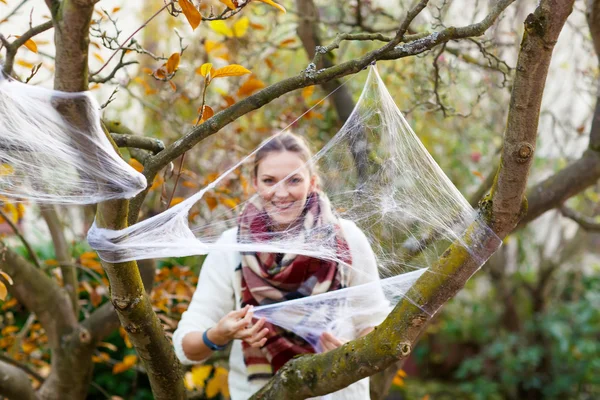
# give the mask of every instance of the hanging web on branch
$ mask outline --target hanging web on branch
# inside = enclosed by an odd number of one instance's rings
[[[100,124],[100,107],[89,92],[69,93],[46,89],[25,84],[0,75],[0,194],[14,200],[25,199],[40,203],[92,204],[111,199],[132,197],[146,187],[146,178],[121,159],[107,138]],[[77,121],[68,122],[62,113],[77,115]]]
[[[215,251],[244,252],[292,253],[338,262],[355,281],[364,284],[322,294],[256,308],[255,316],[266,316],[269,322],[294,332],[312,344],[318,350],[318,337],[326,330],[340,337],[352,339],[364,328],[379,324],[406,294],[414,283],[438,258],[450,243],[462,245],[481,266],[488,254],[471,245],[466,231],[491,231],[430,156],[398,109],[374,67],[372,67],[360,98],[352,114],[339,132],[302,167],[316,168],[321,178],[320,188],[327,196],[340,221],[352,221],[365,235],[373,251],[377,270],[374,275],[362,261],[368,260],[368,254],[354,263],[346,262],[348,254],[341,254],[335,240],[335,230],[321,227],[299,233],[297,228],[270,233],[267,238],[224,243],[218,240],[225,231],[237,226],[239,213],[258,196],[248,187],[253,178],[254,154],[285,130],[267,140],[193,196],[160,214],[120,231],[101,229],[94,225],[88,234],[88,241],[104,260],[112,263],[139,259],[204,254]],[[224,206],[213,207],[207,199],[225,192],[239,194],[249,199],[232,209]],[[286,184],[286,179],[277,184]]]

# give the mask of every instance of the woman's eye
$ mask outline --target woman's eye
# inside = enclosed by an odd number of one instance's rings
[[[294,177],[289,180],[289,183],[294,185],[298,184],[302,182],[302,179],[297,177]]]
[[[265,178],[264,180],[263,178],[263,183],[267,184],[271,184],[273,183],[273,179],[269,178]]]

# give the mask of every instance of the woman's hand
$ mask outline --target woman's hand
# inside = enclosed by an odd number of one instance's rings
[[[221,319],[217,325],[209,330],[207,334],[209,339],[214,343],[218,345],[224,345],[234,339],[241,339],[253,347],[263,347],[267,340],[266,336],[268,332],[268,328],[263,328],[265,322],[265,318],[260,318],[254,325],[252,324],[253,314],[253,306],[247,306],[242,309],[230,312]]]
[[[320,340],[319,340],[322,351],[325,352],[333,350],[345,344],[348,340],[342,338],[338,338],[334,336],[329,332],[325,332],[320,336]]]

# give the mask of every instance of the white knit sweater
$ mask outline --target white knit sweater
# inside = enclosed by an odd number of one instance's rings
[[[188,359],[182,348],[182,342],[185,335],[191,332],[203,332],[209,328],[214,327],[223,316],[232,310],[240,308],[241,284],[234,271],[241,264],[241,256],[239,252],[214,251],[207,255],[202,268],[197,287],[187,311],[183,313],[182,318],[173,336],[173,341],[176,353],[183,364],[194,364],[203,362]],[[349,286],[354,286],[378,279],[377,267],[373,252],[366,236],[352,221],[340,220],[341,227],[351,252],[353,268],[360,268],[362,273],[353,273],[349,278]],[[261,388],[267,381],[248,381],[240,340],[233,340],[230,356],[229,387],[232,400],[245,400]],[[359,400],[369,400],[369,382],[367,377],[341,391],[324,397],[328,399]],[[237,227],[224,232],[217,243],[223,245],[236,243]],[[369,317],[373,325],[380,323],[387,313],[384,305],[381,315]]]

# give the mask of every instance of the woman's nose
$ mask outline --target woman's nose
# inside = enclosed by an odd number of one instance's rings
[[[289,192],[285,184],[286,183],[281,183],[277,185],[276,185],[273,192],[274,196],[280,198],[285,198],[288,196]]]

